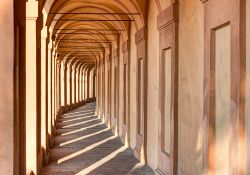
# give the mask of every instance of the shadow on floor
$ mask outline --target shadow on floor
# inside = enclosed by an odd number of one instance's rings
[[[50,163],[44,168],[43,173],[45,175],[86,175],[124,175],[128,174],[135,175],[154,175],[153,171],[147,166],[142,165],[135,158],[131,149],[124,146],[120,141],[119,137],[114,136],[111,130],[107,128],[105,124],[96,116],[94,115],[95,103],[90,103],[63,115],[57,120],[56,127],[56,134],[53,140],[54,144],[50,151]]]

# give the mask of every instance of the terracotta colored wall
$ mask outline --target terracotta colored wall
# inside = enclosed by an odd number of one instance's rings
[[[246,0],[247,4],[246,3],[247,11],[246,9],[247,15],[247,20],[246,18],[247,23],[246,38],[247,45],[246,52],[247,50],[246,61],[246,123],[247,141],[247,161],[246,165],[247,170],[246,174],[250,174],[250,137],[250,0]]]
[[[179,20],[179,96],[178,103],[179,107],[178,112],[179,112],[178,117],[179,126],[178,131],[178,174],[193,174],[191,175],[201,174],[202,168],[202,129],[203,107],[203,79],[204,45],[204,31],[203,23],[204,18],[203,5],[199,0],[186,0],[184,1],[179,1],[179,9],[180,13]]]
[[[131,35],[130,39],[131,43],[131,52],[130,61],[131,65],[130,70],[130,144],[131,148],[134,148],[136,144],[136,118],[137,114],[136,95],[136,72],[137,66],[136,61],[137,63],[136,54],[135,35],[136,30],[135,27],[134,23],[132,23],[131,26]]]
[[[147,106],[148,112],[147,134],[148,138],[147,147],[148,165],[154,169],[154,171],[157,167],[158,163],[158,117],[159,105],[158,101],[159,95],[159,33],[157,29],[157,16],[158,12],[153,0],[149,0],[148,19],[148,72],[148,108]]]
[[[13,80],[14,74],[13,76],[14,54],[14,23],[13,0],[2,0],[0,7],[0,67],[0,94],[1,98],[0,101],[0,160],[1,174],[13,174],[14,167],[13,166],[13,155],[14,157],[13,146],[14,143],[13,138],[14,116],[14,110],[13,95],[14,91]]]
[[[216,50],[215,55],[215,68],[216,66],[215,75],[216,92],[215,106],[215,119],[216,127],[215,131],[216,141],[215,139],[216,145],[215,144],[216,153],[216,168],[218,174],[229,174],[228,169],[229,171],[229,161],[230,157],[229,153],[230,143],[230,139],[232,131],[230,120],[230,77],[231,57],[230,40],[231,28],[229,24],[227,26],[220,28],[215,31],[215,46]]]

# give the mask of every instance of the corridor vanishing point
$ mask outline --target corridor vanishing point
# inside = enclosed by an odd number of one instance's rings
[[[0,169],[0,175],[209,175],[250,175],[250,0],[0,0]]]

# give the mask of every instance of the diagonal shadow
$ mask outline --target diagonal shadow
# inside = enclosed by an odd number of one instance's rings
[[[77,174],[114,175],[123,175],[127,174],[140,175],[153,175],[152,171],[149,167],[142,165],[134,158],[132,150],[124,146],[123,145],[118,137],[113,135],[112,131],[106,127],[106,125],[96,116],[81,115],[80,117],[73,114],[67,116],[70,118],[60,118],[57,122],[56,135],[53,142],[54,146],[50,150],[50,164],[44,168],[44,175],[73,175]],[[88,105],[79,108],[72,112],[77,112],[92,109],[94,108],[94,104]]]

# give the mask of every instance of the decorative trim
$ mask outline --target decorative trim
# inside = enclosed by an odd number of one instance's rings
[[[30,1],[26,2],[26,20],[37,20],[37,19],[39,15],[38,12],[39,14],[38,9],[38,1]]]
[[[148,75],[147,70],[148,65],[147,60],[147,28],[145,25],[144,27],[137,31],[135,35],[135,40],[137,51],[137,74],[136,72],[137,80],[137,86],[136,90],[137,90],[136,102],[138,107],[137,109],[136,120],[138,124],[140,115],[144,115],[141,117],[143,117],[142,124],[141,122],[139,126],[137,123],[136,133],[137,131],[136,142],[136,146],[134,150],[134,154],[137,159],[144,163],[148,162],[147,161],[147,153],[146,155],[147,145],[147,87],[148,89],[147,78]],[[144,73],[140,76],[139,71],[138,73],[139,64],[142,60],[144,66],[140,68],[143,72]],[[142,134],[138,131],[141,127],[142,129]],[[143,100],[144,101],[140,102],[141,98],[141,94],[143,98]],[[138,93],[141,91],[143,93]],[[142,79],[143,81],[140,80]]]
[[[128,41],[124,41],[124,43],[122,45],[122,52],[125,53],[123,52],[128,52],[129,48],[129,41],[127,40]]]
[[[178,26],[177,22],[178,16],[178,3],[170,5],[165,11],[158,15],[158,28],[160,36],[159,45],[160,54],[159,59],[159,73],[160,77],[159,86],[159,104],[160,106],[159,111],[160,111],[158,119],[159,124],[158,133],[159,142],[158,145],[158,166],[155,172],[160,175],[177,174],[178,150]],[[163,110],[164,108],[163,103],[165,99],[163,93],[165,89],[163,84],[165,75],[163,71],[165,70],[162,63],[164,58],[164,50],[171,48],[171,98],[170,107],[171,115],[170,113],[171,118],[170,129],[171,133],[170,134],[170,154],[166,154],[164,150],[163,152],[162,146],[164,142],[164,135],[163,121],[165,116],[163,116],[164,112]]]
[[[244,165],[245,163],[244,157],[245,153],[244,149],[239,148],[239,145],[244,145],[245,143],[245,102],[245,96],[244,92],[245,86],[245,54],[245,37],[245,7],[246,5],[244,0],[210,0],[209,3],[204,3],[209,0],[201,0],[204,4],[205,12],[205,27],[204,25],[205,35],[204,48],[206,48],[204,59],[204,70],[203,101],[203,139],[204,137],[203,146],[203,165],[204,173],[210,172],[215,174],[214,170],[208,168],[215,166],[215,161],[213,161],[216,153],[213,147],[215,141],[214,132],[211,132],[216,129],[214,125],[215,121],[215,91],[214,86],[215,62],[214,64],[215,57],[214,38],[215,40],[214,30],[226,24],[230,24],[231,51],[230,86],[231,119],[230,124],[232,128],[232,132],[230,140],[230,156],[229,165],[231,174],[237,175],[240,174],[245,174],[245,168],[239,168],[239,165]]]
[[[171,24],[178,21],[178,4],[171,4],[170,6],[157,16],[157,27],[159,31]]]
[[[148,31],[147,33],[147,28],[145,25],[144,27],[138,30],[135,35],[135,42],[137,45],[144,41],[145,39],[146,41],[147,35]]]
[[[126,41],[122,44],[123,59],[123,63],[125,64],[128,64],[129,54],[130,45],[128,40]]]

